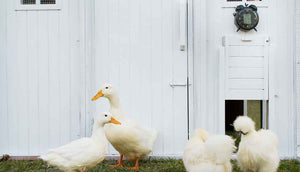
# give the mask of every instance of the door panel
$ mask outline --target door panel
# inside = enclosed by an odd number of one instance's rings
[[[159,134],[155,147],[154,155],[181,155],[187,138],[187,86],[177,86],[171,87],[169,83],[186,83],[187,73],[187,56],[186,51],[180,51],[180,27],[180,23],[186,25],[185,21],[180,21],[180,0],[103,0],[95,3],[95,56],[90,75],[91,79],[90,84],[94,92],[89,93],[91,97],[97,92],[103,83],[112,83],[118,90],[120,97],[123,110],[128,117],[136,121],[146,127],[156,129]],[[107,100],[101,99],[95,102],[89,102],[89,108],[91,112],[108,111],[109,107]],[[109,153],[116,153],[111,147]],[[89,116],[89,123],[93,115]]]

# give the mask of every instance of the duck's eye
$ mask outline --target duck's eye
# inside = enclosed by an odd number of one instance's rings
[[[105,89],[108,89],[108,87],[105,87]]]
[[[105,114],[105,118],[106,117],[109,115]]]

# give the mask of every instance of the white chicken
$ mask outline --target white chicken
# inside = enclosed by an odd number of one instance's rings
[[[241,141],[239,147],[237,154],[237,158],[239,165],[243,171],[247,171],[270,172],[276,172],[279,165],[280,159],[278,153],[278,139],[275,133],[269,130],[262,129],[258,131],[255,130],[255,124],[252,119],[246,116],[239,116],[234,122],[234,127],[236,131],[242,133]]]
[[[234,140],[230,136],[222,135],[215,135],[209,136],[209,133],[205,130],[201,129],[197,129],[194,134],[193,138],[188,141],[184,151],[183,160],[185,167],[188,172],[198,172],[202,171],[209,172],[230,172],[232,168],[230,162],[233,151],[237,148],[234,145]]]
[[[41,159],[45,161],[50,165],[55,166],[64,171],[80,171],[82,172],[97,165],[99,162],[103,161],[107,152],[107,140],[105,136],[104,129],[104,125],[108,123],[120,124],[120,122],[113,118],[109,113],[105,112],[106,113],[101,113],[96,115],[94,119],[94,123],[92,135],[90,138],[82,138],[78,140],[73,141],[68,144],[49,151],[49,152],[44,155],[40,156]]]

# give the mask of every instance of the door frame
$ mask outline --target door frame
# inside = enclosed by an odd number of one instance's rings
[[[187,92],[187,114],[188,126],[187,124],[188,130],[188,139],[192,137],[192,134],[195,129],[195,124],[192,122],[195,120],[194,115],[195,117],[194,104],[194,54],[194,0],[187,0],[187,64]]]

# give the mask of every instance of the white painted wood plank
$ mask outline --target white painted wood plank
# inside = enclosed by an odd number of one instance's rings
[[[173,8],[173,1],[169,0],[164,0],[166,1],[162,1],[163,17],[162,22],[162,26],[164,38],[162,41],[163,45],[162,44],[163,56],[162,63],[170,65],[164,65],[163,72],[163,81],[168,82],[172,81],[173,77],[173,39],[172,41],[173,35],[173,29],[172,24],[174,21],[174,17],[172,12]],[[162,85],[163,91],[162,99],[165,107],[163,111],[163,121],[173,121],[165,123],[164,127],[164,131],[160,134],[163,139],[164,144],[163,146],[164,154],[173,154],[175,145],[174,134],[174,121],[173,117],[174,111],[174,103],[173,90],[170,89],[169,83]]]
[[[297,121],[297,134],[298,132],[297,139],[297,156],[300,157],[300,146],[299,148],[300,142],[300,135],[299,137],[300,129],[300,2],[298,1],[296,1],[296,38],[296,72],[297,76],[296,80],[297,84]]]
[[[16,68],[16,62],[18,61],[17,56],[16,42],[17,36],[16,14],[13,10],[14,6],[13,1],[7,1],[7,21],[15,21],[13,22],[7,22],[7,75],[8,81],[7,85],[8,91],[7,95],[8,107],[7,105],[8,111],[8,124],[9,128],[7,132],[8,132],[8,145],[9,147],[7,153],[14,155],[18,155],[18,126],[19,128],[18,121],[18,112],[16,107],[16,103],[19,99],[17,95],[19,94],[16,91],[19,83],[18,82],[17,73],[18,68]],[[15,127],[10,127],[10,126],[14,126]]]
[[[260,79],[264,78],[264,68],[229,68],[228,71],[228,78],[233,79],[239,79],[243,78],[252,79]]]
[[[265,67],[265,65],[264,58],[262,57],[253,57],[255,58],[251,57],[229,57],[228,62],[229,67]]]
[[[70,121],[71,115],[70,110],[71,112],[70,96],[71,92],[70,91],[70,61],[72,58],[70,57],[69,44],[69,40],[70,34],[69,30],[73,28],[69,19],[69,5],[70,1],[62,1],[62,11],[60,11],[60,15],[61,15],[59,22],[59,48],[60,46],[59,53],[59,70],[60,76],[59,74],[60,92],[59,90],[60,98],[60,112],[61,116],[60,119],[61,125],[60,140],[60,144],[62,145],[68,143],[71,139],[70,133],[72,132],[70,124],[71,122],[71,119]]]
[[[38,13],[35,11],[31,11],[27,13],[27,34],[29,39],[28,40],[28,45],[27,43],[28,51],[28,113],[29,117],[28,118],[30,122],[28,140],[29,138],[29,155],[39,155],[40,150],[39,149],[39,121],[39,116],[38,109],[39,111],[38,87],[39,83],[38,78],[39,73],[38,68]]]
[[[251,89],[249,90],[254,89],[264,89],[264,79],[229,79],[229,84],[228,88],[231,89],[240,89],[242,90]]]
[[[127,114],[132,115],[136,116],[140,116],[142,115],[137,115],[143,113],[141,112],[135,112],[131,111],[130,106],[130,102],[128,101],[124,101],[123,97],[128,97],[131,90],[133,84],[128,83],[128,81],[132,80],[130,78],[130,67],[131,57],[129,53],[130,53],[130,36],[129,27],[130,29],[129,12],[130,4],[128,0],[123,0],[125,1],[120,1],[118,2],[119,16],[118,30],[119,38],[119,58],[118,62],[119,66],[119,85],[118,89],[121,96],[122,94],[122,107],[124,111]]]
[[[228,46],[259,46],[257,45],[263,46],[265,45],[267,40],[268,40],[267,36],[263,36],[259,35],[260,36],[254,35],[245,35],[241,36],[227,35],[229,36],[225,36],[225,45]]]
[[[79,15],[79,27],[80,25],[79,31],[80,49],[80,63],[79,61],[80,67],[80,102],[81,100],[80,107],[80,115],[81,113],[80,120],[80,136],[82,137],[86,137],[86,122],[87,110],[86,105],[87,107],[86,90],[86,85],[88,85],[87,80],[86,69],[88,69],[87,62],[86,64],[87,57],[89,58],[88,54],[86,53],[90,51],[91,50],[86,47],[89,43],[90,39],[89,34],[91,31],[91,29],[86,29],[91,27],[87,24],[91,19],[90,13],[91,14],[92,12],[95,16],[94,10],[93,12],[92,9],[88,8],[91,1],[87,0],[88,1],[79,1],[79,7],[78,11]]]
[[[60,92],[59,74],[60,76],[59,69],[59,16],[60,16],[58,11],[49,11],[48,14],[48,45],[49,49],[48,53],[49,79],[49,131],[49,145],[54,148],[60,146],[60,137],[58,137],[60,134],[61,129],[61,125],[63,125],[60,120],[60,97],[59,90]]]
[[[195,68],[194,63],[194,56],[195,52],[194,41],[195,32],[194,34],[194,16],[193,12],[194,10],[194,6],[193,1],[187,1],[188,3],[188,11],[187,18],[188,22],[187,27],[188,38],[187,45],[188,63],[188,67],[189,87],[188,98],[189,104],[188,102],[189,118],[189,131],[188,135],[190,139],[193,136],[191,135],[194,130],[196,117],[193,115],[194,113],[195,91],[194,93],[195,90],[194,85],[195,87],[194,80],[194,72]]]
[[[207,17],[211,16],[206,12],[210,10],[207,7],[211,1],[194,1],[193,3],[194,5],[192,15],[194,15],[194,27],[193,25],[194,33],[194,57],[193,59],[195,68],[193,72],[195,74],[193,79],[195,96],[194,94],[194,113],[191,115],[194,115],[195,119],[194,123],[195,129],[199,127],[203,128],[207,128],[206,118],[208,118],[208,114],[212,114],[208,111],[213,108],[209,105],[206,100],[207,96],[207,87],[205,83],[208,79],[209,75],[207,73],[207,68],[209,67],[207,61],[209,60],[208,55],[207,40],[210,39],[210,35],[208,35],[208,30],[212,29],[209,27],[202,27],[205,26],[209,26],[208,21],[211,20]]]
[[[265,99],[269,99],[269,45],[266,45],[264,48],[264,88],[265,92],[264,95]]]
[[[93,72],[94,68],[92,64],[94,64],[94,57],[96,49],[94,50],[93,48],[95,44],[95,28],[96,26],[94,22],[95,16],[97,15],[95,9],[95,1],[89,0],[87,1],[86,2],[86,7],[84,11],[85,13],[85,22],[84,27],[86,28],[85,33],[85,64],[85,78],[86,76],[85,83],[85,107],[86,116],[84,123],[85,121],[85,135],[87,136],[89,135],[91,131],[91,127],[90,123],[92,114],[94,109],[94,105],[91,100],[92,96],[94,96],[93,93],[95,94],[97,90],[94,85],[93,83],[95,82],[94,77],[95,73]],[[86,10],[86,9],[90,9],[91,10]]]
[[[162,120],[156,120],[162,118],[162,112],[163,108],[161,105],[164,103],[161,98],[163,90],[161,86],[167,83],[162,80],[161,73],[162,75],[164,65],[160,62],[163,57],[162,38],[163,34],[161,25],[163,16],[161,0],[152,0],[151,3],[152,25],[151,48],[152,46],[151,71],[151,96],[150,94],[151,100],[151,104],[150,108],[152,112],[151,117],[151,128],[157,129],[160,138],[163,131],[163,127],[165,122]],[[153,154],[158,154],[163,152],[163,139],[158,139],[155,145]]]
[[[8,35],[7,28],[7,2],[5,1],[1,1],[0,4],[0,22],[2,23],[0,26],[0,78],[0,108],[0,138],[7,138],[2,140],[0,144],[0,154],[4,154],[9,150],[8,139],[8,107],[8,99],[7,94],[8,90],[7,69],[7,33]]]
[[[225,63],[226,63],[226,59],[225,48],[223,47],[220,48],[219,61],[219,70],[220,68],[219,75],[219,106],[220,106],[218,110],[219,110],[218,118],[220,119],[218,122],[219,128],[218,126],[217,133],[220,134],[224,134],[225,132],[225,118],[226,118],[224,114],[225,114],[225,101],[227,90],[225,90],[227,86],[228,86],[226,82],[227,82],[226,78],[227,74]]]
[[[173,95],[174,103],[173,107],[174,111],[173,117],[173,135],[175,143],[173,153],[179,155],[183,154],[183,151],[186,143],[187,137],[187,130],[188,132],[187,123],[187,86],[185,87],[173,87]],[[173,30],[172,43],[173,41],[173,81],[181,83],[187,83],[187,51],[179,51],[178,46],[180,41],[179,37],[180,37],[180,23],[178,16],[178,14],[182,13],[186,14],[186,11],[179,11],[182,10],[186,10],[186,1],[183,0],[184,5],[180,1],[172,1],[173,10],[172,8],[173,17],[173,21],[172,25],[174,29]],[[187,39],[187,35],[184,35],[184,39]],[[179,7],[182,5],[185,7],[183,8]],[[186,28],[187,23],[184,23]]]
[[[228,94],[227,96],[226,94],[226,100],[262,100],[266,99],[264,97],[264,90],[230,90]]]
[[[139,74],[141,67],[137,64],[139,64],[140,57],[143,57],[142,52],[140,48],[137,48],[141,46],[140,41],[140,36],[141,30],[139,26],[140,26],[140,22],[138,21],[141,21],[143,17],[141,15],[141,9],[140,9],[142,1],[136,0],[129,2],[128,12],[129,14],[129,30],[127,34],[129,34],[129,56],[129,69],[128,73],[130,81],[135,80],[140,77]],[[134,103],[139,97],[140,92],[141,90],[139,85],[137,84],[130,84],[130,86],[128,90],[131,98],[128,102],[128,107],[129,113],[138,114],[142,112],[139,112]]]
[[[39,98],[38,96],[39,104],[39,126],[40,132],[39,130],[40,147],[41,153],[45,153],[49,148],[50,147],[49,142],[50,141],[49,134],[49,127],[50,129],[49,120],[49,62],[49,38],[48,34],[49,30],[49,22],[48,13],[45,11],[39,11],[38,14],[38,63],[39,69],[38,67],[39,72],[38,79],[39,83],[38,88],[38,92]]]
[[[242,56],[251,57],[260,57],[264,56],[264,46],[229,46],[228,49],[229,53],[228,55],[232,57],[244,57]]]
[[[152,70],[153,64],[151,63],[152,57],[153,59],[152,52],[152,47],[151,40],[154,33],[153,32],[153,27],[159,27],[157,26],[153,26],[152,9],[152,2],[148,0],[142,2],[140,8],[141,12],[140,13],[141,17],[140,28],[140,36],[139,34],[141,46],[140,47],[140,56],[144,57],[143,58],[139,58],[138,61],[138,65],[143,66],[143,68],[139,67],[140,69],[139,76],[140,80],[140,87],[138,88],[140,95],[137,97],[146,97],[141,105],[143,107],[137,111],[143,114],[144,115],[137,115],[137,114],[133,116],[132,117],[147,127],[150,127],[151,121],[151,117],[152,113],[151,108],[151,92],[145,90],[151,90],[151,85],[152,81],[151,80]]]
[[[28,145],[29,141],[28,134],[29,129],[28,110],[28,94],[27,96],[28,90],[28,56],[27,37],[28,39],[27,30],[27,12],[25,11],[19,12],[17,12],[17,27],[18,29],[16,35],[17,33],[17,57],[16,66],[18,69],[17,77],[18,79],[18,83],[17,90],[14,91],[16,91],[18,95],[17,94],[18,101],[15,102],[18,113],[18,116],[17,114],[19,128],[18,129],[19,137],[18,139],[19,143],[18,147],[19,151],[18,150],[18,155],[24,155],[28,154]]]
[[[80,115],[81,117],[80,110],[80,94],[81,96],[80,87],[80,76],[81,72],[80,63],[80,48],[79,21],[79,2],[78,0],[70,2],[69,5],[69,19],[70,23],[69,23],[72,27],[68,30],[69,34],[69,42],[68,42],[70,54],[69,60],[70,66],[70,104],[71,109],[70,114],[71,126],[71,138],[72,140],[80,138]]]
[[[109,57],[111,60],[108,64],[110,65],[110,69],[113,69],[109,74],[108,82],[113,83],[115,84],[113,85],[119,86],[120,63],[119,62],[120,53],[119,40],[119,32],[118,32],[120,28],[119,27],[119,1],[117,0],[111,0],[113,1],[109,2],[109,18],[108,18],[110,30],[109,35],[109,53],[110,51]],[[122,94],[123,93],[120,93],[120,97]],[[122,101],[122,96],[121,99]]]

